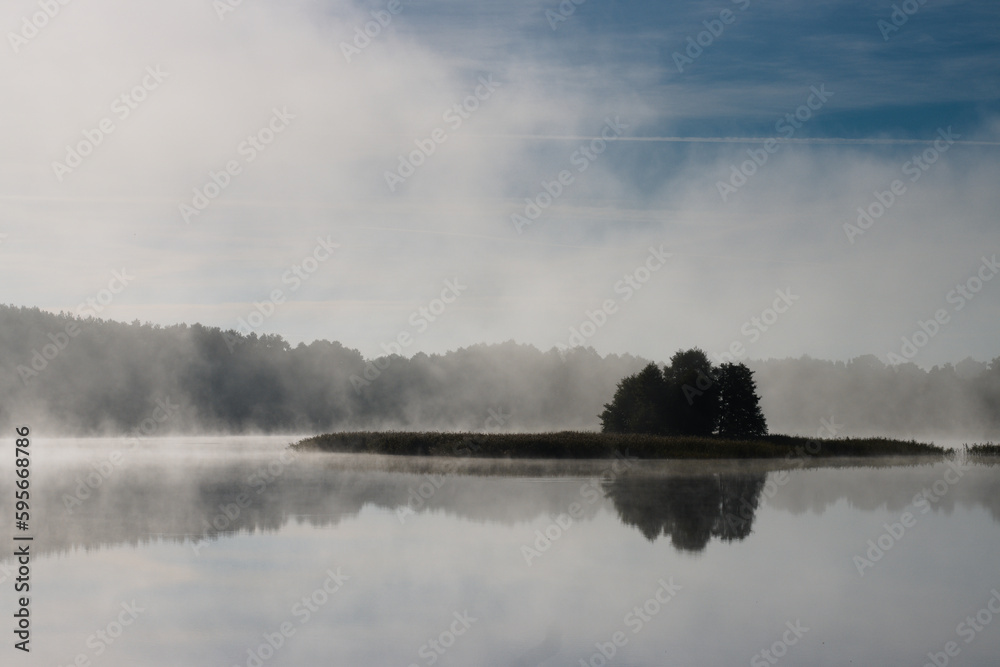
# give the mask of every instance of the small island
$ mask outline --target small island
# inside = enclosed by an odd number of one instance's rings
[[[354,453],[414,456],[549,459],[602,459],[624,456],[646,459],[763,459],[830,457],[923,456],[944,457],[949,451],[931,444],[882,438],[853,438],[821,439],[783,435],[771,435],[757,439],[739,440],[727,438],[567,431],[548,433],[486,433],[369,431],[333,433],[310,437],[292,445],[296,451]]]
[[[764,459],[816,457],[945,456],[949,451],[932,444],[883,438],[809,438],[801,436],[768,434],[752,371],[739,362],[714,366],[701,349],[678,351],[663,369],[653,363],[620,381],[612,401],[604,406],[601,432],[569,431],[542,433],[482,433],[377,431],[330,433],[307,438],[291,446],[298,451],[420,456],[547,459],[598,459],[626,456],[643,459]]]

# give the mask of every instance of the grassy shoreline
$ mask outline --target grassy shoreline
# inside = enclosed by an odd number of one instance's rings
[[[969,445],[965,445],[965,452],[969,457],[986,458],[996,458],[1000,459],[1000,444],[986,443],[987,444]]]
[[[550,433],[481,433],[369,431],[321,434],[291,445],[297,451],[382,454],[387,455],[539,459],[607,459],[623,453],[642,459],[766,459],[793,457],[861,457],[922,455],[940,457],[949,451],[931,444],[882,438],[853,438],[821,439],[773,434],[756,440],[731,440],[714,438],[562,431]]]

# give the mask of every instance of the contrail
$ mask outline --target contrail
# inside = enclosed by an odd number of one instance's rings
[[[646,136],[620,136],[608,137],[577,135],[536,135],[514,134],[479,134],[467,136],[477,138],[530,139],[552,141],[587,141],[595,139],[602,139],[609,142],[695,143],[763,143],[774,139],[781,143],[870,145],[908,145],[931,144],[938,138],[920,139],[857,138],[816,137],[788,138],[771,136],[755,137],[716,137]],[[956,140],[954,144],[989,146],[1000,146],[1000,141]]]

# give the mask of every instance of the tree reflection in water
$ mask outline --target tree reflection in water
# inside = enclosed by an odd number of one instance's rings
[[[603,483],[605,495],[612,501],[621,521],[636,528],[652,542],[661,536],[669,536],[674,547],[680,550],[695,552],[702,551],[713,537],[729,542],[744,539],[752,532],[752,526],[766,478],[766,473],[752,474],[719,474],[689,477],[620,477]]]

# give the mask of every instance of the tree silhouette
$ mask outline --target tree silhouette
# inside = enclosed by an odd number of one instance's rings
[[[652,362],[638,373],[624,378],[619,384],[612,402],[606,405],[601,417],[604,432],[680,435],[709,437],[716,434],[728,438],[756,438],[767,434],[766,422],[760,406],[752,371],[743,364],[727,363],[718,368],[713,367],[706,354],[698,348],[676,352],[662,371]]]
[[[664,406],[664,419],[667,433],[683,435],[709,436],[716,430],[719,413],[719,388],[715,380],[715,371],[705,352],[698,348],[693,348],[685,351],[679,351],[672,356],[663,373],[667,388],[666,392],[667,400]]]
[[[663,433],[663,408],[666,387],[662,373],[656,364],[650,363],[638,373],[626,377],[619,382],[612,402],[605,405],[605,409],[601,415],[602,431],[612,433],[635,433],[656,434]]]
[[[723,363],[718,370],[718,382],[720,402],[718,433],[721,437],[734,438],[756,438],[767,435],[767,425],[759,403],[760,398],[756,393],[756,384],[753,378],[753,372],[743,364]]]

